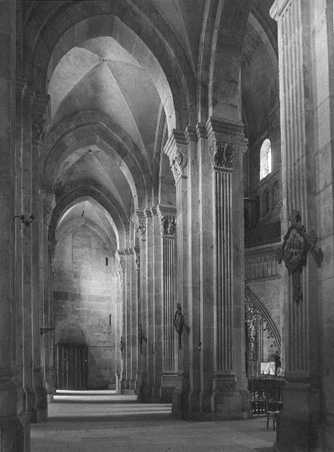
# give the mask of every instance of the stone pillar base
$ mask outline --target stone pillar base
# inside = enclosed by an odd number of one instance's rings
[[[162,376],[162,389],[172,390],[172,415],[177,418],[184,418],[187,404],[187,395],[185,391],[184,382],[184,378],[183,374],[179,374],[173,373],[175,374],[166,374]]]
[[[23,395],[24,405],[23,403],[24,409],[24,416],[29,419],[29,422],[35,422],[36,417],[37,417],[36,413],[35,404],[35,394],[32,388],[28,387],[24,387],[23,390]]]
[[[0,422],[1,442],[1,452],[30,452],[30,427],[29,423],[26,424],[19,421],[19,419],[10,419],[2,418]]]
[[[248,399],[246,390],[240,390],[236,384],[236,379],[234,375],[219,375],[213,379],[213,389],[211,407],[212,405],[213,417],[216,419],[244,419],[248,417],[249,413]]]
[[[173,396],[175,388],[179,383],[179,379],[180,377],[177,373],[173,372],[166,372],[161,375],[161,384],[159,389],[160,393],[159,392],[160,400],[163,402],[168,403],[172,403],[173,401]]]
[[[55,394],[56,392],[56,369],[54,368],[48,368],[46,374],[45,385],[47,393],[48,394]]]
[[[35,411],[36,415],[35,422],[39,423],[46,422],[47,420],[48,409],[47,408],[47,393],[44,387],[40,387],[35,389]]]
[[[161,390],[160,385],[157,385],[155,384],[152,389],[151,400],[153,403],[157,403],[160,402],[161,399],[160,394],[161,394]]]
[[[288,382],[283,389],[283,408],[280,415],[277,432],[276,450],[283,452],[290,452],[313,451],[322,450],[321,443],[320,406],[320,394],[319,390],[312,388],[310,384],[301,382],[295,383]]]

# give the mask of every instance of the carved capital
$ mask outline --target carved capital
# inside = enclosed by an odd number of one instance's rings
[[[175,216],[162,216],[161,219],[161,232],[164,237],[166,237],[175,238],[176,230],[176,221]]]
[[[219,170],[232,170],[233,164],[233,159],[234,147],[231,143],[219,142],[212,145],[210,153],[214,169]]]
[[[176,184],[182,177],[186,177],[187,157],[187,139],[184,133],[179,131],[174,130],[168,140],[164,148],[164,152],[169,158],[171,168]]]
[[[210,118],[207,123],[206,126],[209,142],[209,150],[213,168],[217,170],[232,170],[234,158],[239,158],[238,153],[247,151],[247,141],[244,136],[242,123],[234,122],[220,121]]]

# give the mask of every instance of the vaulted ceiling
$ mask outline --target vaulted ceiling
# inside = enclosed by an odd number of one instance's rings
[[[136,208],[138,191],[144,189],[137,173],[142,173],[148,187],[156,179],[160,168],[165,172],[161,179],[172,195],[159,198],[171,205],[175,200],[175,189],[168,162],[160,161],[163,131],[170,133],[175,126],[174,103],[178,101],[169,86],[163,67],[159,48],[153,56],[148,42],[144,43],[138,34],[109,11],[107,2],[101,2],[101,14],[86,15],[79,23],[63,16],[70,24],[55,43],[50,56],[47,76],[50,99],[51,131],[65,123],[61,146],[72,150],[54,169],[53,182],[59,196],[77,186],[93,184],[117,205],[123,217],[130,218]],[[277,101],[278,87],[276,36],[276,26],[269,16],[270,0],[253,0],[242,51],[242,91],[243,111],[249,134],[253,139],[263,131],[267,117]],[[203,43],[203,25],[206,19],[208,2],[202,0],[131,0],[132,14],[149,18],[145,26],[154,33],[162,34],[168,50],[174,59],[186,60],[185,68],[192,73],[192,77],[196,80],[199,64],[200,47]],[[47,23],[52,35],[51,18],[69,6],[82,4],[96,9],[96,2],[74,2],[67,0],[41,1],[25,0],[24,23],[37,29]],[[106,214],[102,207],[89,201],[81,202],[67,214],[67,219],[79,218],[82,210],[86,211],[90,222],[105,222]],[[78,139],[76,146],[70,126],[66,131],[66,123],[71,124],[72,118],[83,112],[90,112],[92,118],[81,134],[86,134],[87,141]],[[113,142],[106,148],[96,130],[94,115],[100,128],[108,128],[108,133],[127,136],[125,150]],[[128,153],[137,163],[130,168],[123,159]],[[116,0],[119,10],[129,7]],[[79,134],[80,126],[76,126],[75,133]],[[173,81],[177,85],[179,81],[175,75]],[[102,115],[108,121],[101,121]]]

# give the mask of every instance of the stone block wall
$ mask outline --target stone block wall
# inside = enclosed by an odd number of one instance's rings
[[[73,232],[68,233],[58,241],[55,254],[54,269],[55,337],[55,342],[76,343],[88,345],[88,388],[101,388],[114,387],[116,382],[115,374],[117,365],[114,358],[115,347],[119,346],[116,331],[117,314],[116,305],[119,292],[116,287],[115,260],[107,246],[103,243],[99,237],[86,227],[82,227]]]

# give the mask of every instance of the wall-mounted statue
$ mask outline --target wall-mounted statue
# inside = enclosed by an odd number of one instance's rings
[[[301,217],[300,212],[293,210],[289,218],[290,226],[284,238],[279,258],[279,262],[284,261],[289,273],[292,277],[293,295],[293,300],[299,303],[303,298],[301,278],[302,270],[306,264],[308,251],[310,251],[314,258],[318,266],[320,266],[323,259],[323,254],[321,249],[316,246],[317,238],[314,232],[306,233],[305,227],[301,223]]]
[[[180,303],[177,303],[177,308],[175,312],[174,319],[174,326],[176,331],[178,335],[178,341],[179,349],[183,348],[182,347],[182,335],[184,328],[185,325],[184,316],[182,312],[182,308]]]

